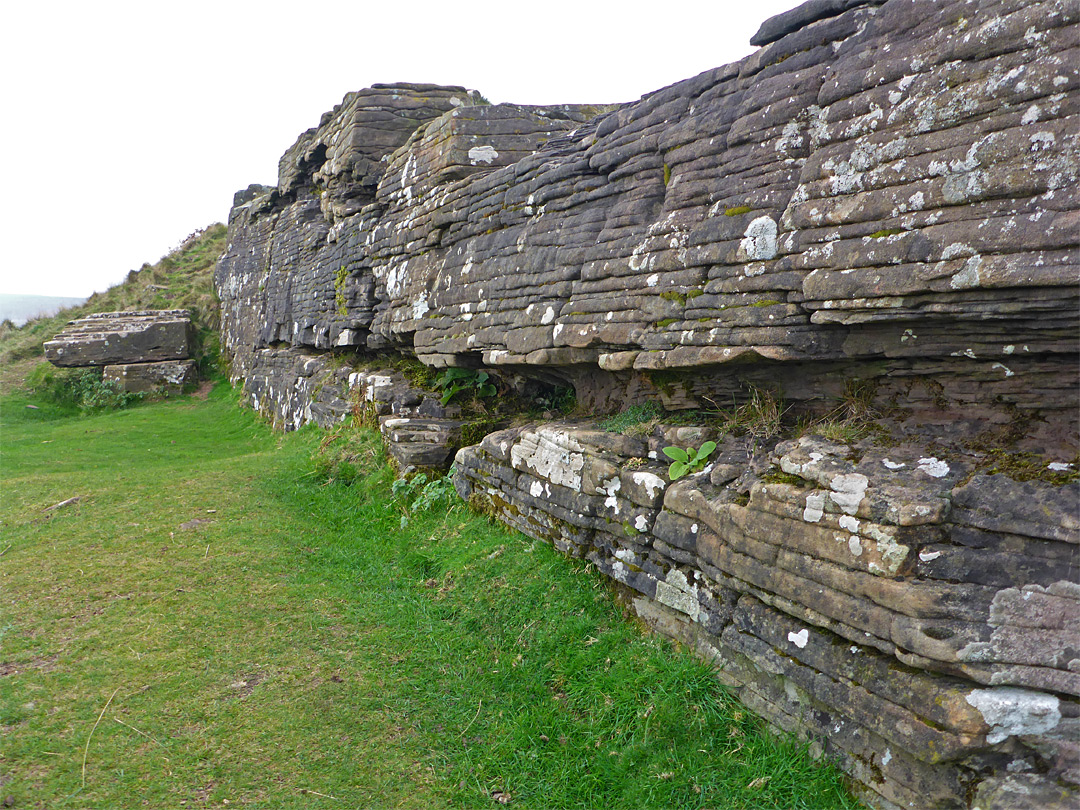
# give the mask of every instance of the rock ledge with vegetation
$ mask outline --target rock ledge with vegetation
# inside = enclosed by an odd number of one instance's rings
[[[216,268],[224,350],[251,403],[283,427],[336,423],[354,410],[376,418],[400,466],[442,467],[455,451],[457,491],[504,521],[593,563],[616,581],[640,616],[714,660],[721,677],[773,724],[809,736],[840,761],[875,807],[1065,808],[1077,802],[1080,777],[1080,526],[1077,521],[1078,207],[1080,93],[1076,49],[1080,11],[1065,0],[813,0],[762,24],[755,54],[621,105],[495,106],[462,87],[381,84],[349,95],[283,154],[276,187],[251,186],[235,197],[225,251]],[[474,398],[535,403],[530,420],[463,412],[452,398],[464,380]],[[665,449],[700,450],[718,445],[685,475],[671,475]],[[598,419],[648,406],[637,421]]]

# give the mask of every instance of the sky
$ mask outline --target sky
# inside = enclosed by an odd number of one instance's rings
[[[348,92],[382,82],[429,82],[474,88],[493,102],[532,104],[624,102],[752,53],[749,40],[763,20],[797,5],[800,0],[620,2],[577,0],[430,2],[188,0],[183,2],[34,0],[6,6],[0,40],[1,153],[5,163],[5,187],[0,194],[0,293],[85,296],[122,281],[128,271],[157,260],[194,231],[227,218],[233,192],[255,182],[275,185],[278,157]]]

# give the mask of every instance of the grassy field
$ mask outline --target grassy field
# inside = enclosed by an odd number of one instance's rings
[[[207,399],[187,398],[92,415],[77,415],[11,395],[0,400],[0,592],[2,599],[0,666],[0,794],[15,808],[335,807],[712,808],[856,808],[835,770],[813,762],[798,744],[769,734],[718,686],[707,667],[626,620],[599,576],[548,548],[451,504],[412,514],[402,528],[403,500],[390,497],[392,477],[373,434],[271,433],[219,382]],[[322,455],[348,445],[352,466],[320,463]]]

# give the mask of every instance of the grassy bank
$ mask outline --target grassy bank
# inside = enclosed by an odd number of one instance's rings
[[[373,435],[351,436],[350,474],[312,460],[327,437],[315,431],[273,435],[221,383],[206,400],[175,400],[104,414],[74,416],[7,396],[0,409],[2,435],[0,724],[4,780],[0,793],[18,807],[94,808],[206,806],[303,807],[646,807],[811,808],[854,807],[835,771],[814,764],[798,744],[770,735],[719,688],[707,667],[626,621],[598,575],[519,534],[512,534],[457,505],[411,514],[402,528],[403,501],[390,497],[392,478]]]

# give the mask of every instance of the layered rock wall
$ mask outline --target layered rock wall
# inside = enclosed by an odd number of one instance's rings
[[[461,87],[381,85],[350,95],[283,155],[276,187],[253,186],[237,195],[216,277],[226,351],[253,404],[287,427],[337,421],[349,411],[349,387],[372,388],[351,364],[376,352],[399,353],[436,367],[482,368],[510,385],[571,385],[582,413],[610,412],[649,399],[671,409],[730,407],[768,389],[792,414],[821,415],[856,397],[866,412],[890,417],[887,442],[833,445],[811,437],[767,446],[722,446],[709,473],[672,485],[653,459],[663,443],[699,447],[706,435],[662,431],[645,443],[583,425],[539,425],[495,434],[458,454],[458,489],[522,530],[589,559],[629,589],[638,611],[711,656],[747,701],[778,725],[822,737],[881,806],[1065,806],[1077,782],[1077,491],[1067,481],[1077,461],[1079,92],[1078,8],[1063,0],[813,0],[762,25],[755,54],[620,106],[494,106]],[[404,400],[381,411],[390,444],[469,444],[453,415],[424,413]],[[1024,474],[997,460],[1025,458]]]
[[[579,424],[551,423],[497,432],[458,453],[456,485],[462,496],[530,536],[548,540],[623,584],[638,614],[712,659],[746,704],[782,728],[815,736],[886,807],[960,807],[979,790],[988,795],[1009,773],[1031,797],[979,804],[985,807],[1063,807],[1076,798],[1080,679],[1076,618],[1080,615],[1080,525],[1074,517],[1080,486],[1014,482],[925,455],[918,446],[845,446],[809,436],[754,451],[744,440],[724,439],[706,470],[672,484],[657,457],[664,446],[700,445],[701,428],[659,428],[647,439],[635,439]]]

